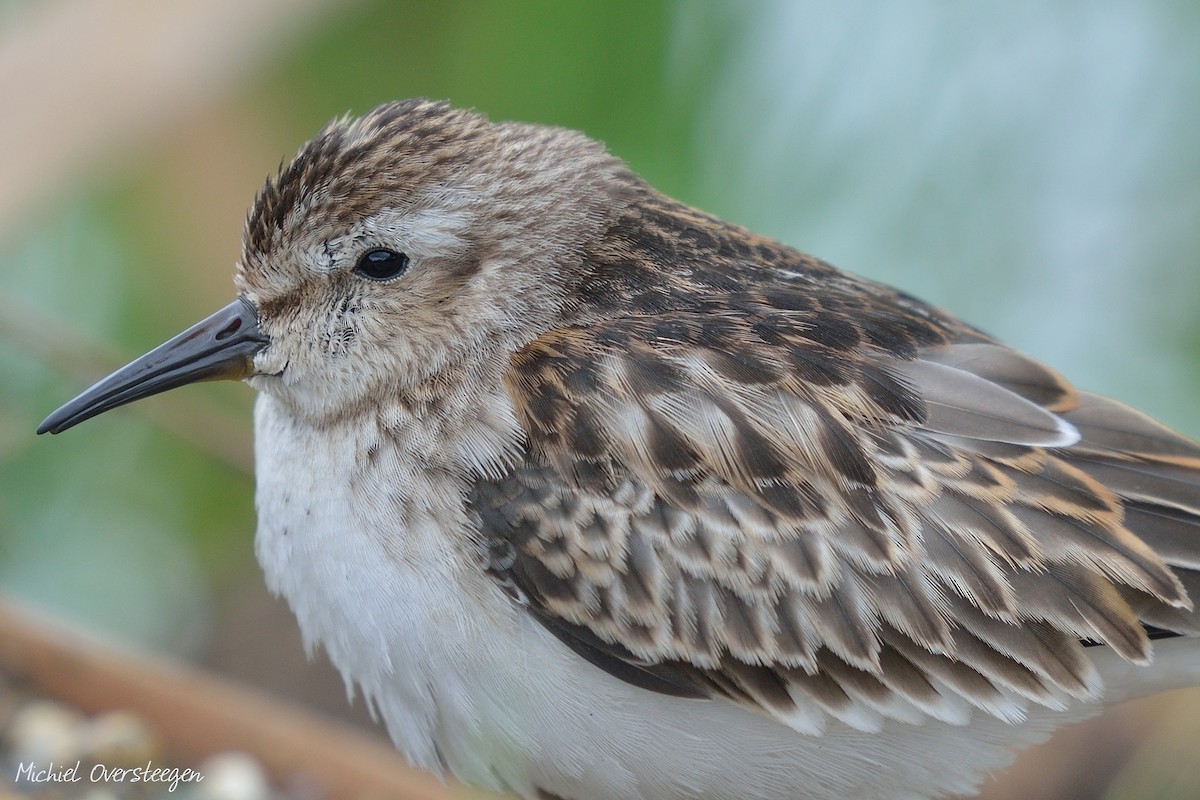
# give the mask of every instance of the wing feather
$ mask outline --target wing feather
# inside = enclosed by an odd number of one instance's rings
[[[922,427],[933,432],[1029,446],[1054,447],[1068,446],[1078,441],[1079,434],[1070,423],[1000,384],[960,368],[922,358],[900,363],[895,369],[917,388],[928,409]]]
[[[1152,655],[1146,627],[1200,634],[1191,599],[1200,588],[1200,446],[1116,402],[1078,392],[1051,370],[905,297],[866,302],[851,293],[825,310],[796,292],[764,290],[645,316],[618,317],[551,331],[516,354],[505,383],[528,440],[525,461],[499,480],[480,477],[471,496],[489,551],[512,555],[488,566],[559,637],[602,668],[645,688],[689,696],[702,693],[749,705],[801,730],[819,731],[828,717],[868,730],[885,719],[966,721],[972,707],[1006,720],[1020,719],[1031,702],[1054,708],[1100,690],[1084,641],[1103,643],[1138,664]]]

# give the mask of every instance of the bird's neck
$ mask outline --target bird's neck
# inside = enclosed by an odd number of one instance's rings
[[[513,467],[524,450],[524,436],[512,402],[501,381],[507,358],[441,372],[425,385],[388,391],[353,416],[316,419],[300,415],[288,404],[266,394],[256,408],[256,457],[260,514],[263,498],[287,494],[326,493],[335,485],[348,494],[329,506],[343,506],[364,514],[378,510],[392,528],[382,533],[397,540],[391,549],[419,546],[408,532],[411,519],[436,513],[440,529],[454,531],[467,525],[464,500],[470,481],[478,477],[499,477]],[[462,541],[441,541],[431,544],[444,550],[467,544],[469,531],[463,531]],[[279,481],[280,473],[293,476],[291,480]],[[298,493],[290,488],[293,484],[306,487]]]

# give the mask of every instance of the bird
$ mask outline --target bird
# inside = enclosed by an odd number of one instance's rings
[[[256,556],[270,589],[288,601],[310,653],[320,648],[380,716],[401,755],[419,768],[532,800],[714,798],[906,800],[968,794],[1023,747],[1124,698],[1200,683],[1200,445],[1120,402],[1075,388],[1055,371],[941,309],[664,196],[596,140],[565,128],[501,121],[446,103],[411,98],[330,122],[264,183],[246,217],[232,303],[84,392],[44,420],[37,432],[58,432],[125,403],[198,380],[240,379],[255,389]]]

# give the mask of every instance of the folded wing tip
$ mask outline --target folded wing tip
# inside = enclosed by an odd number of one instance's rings
[[[1063,417],[1056,414],[1054,417],[1058,431],[1057,441],[1048,441],[1044,446],[1056,448],[1065,448],[1073,446],[1081,441],[1082,436],[1077,427]]]

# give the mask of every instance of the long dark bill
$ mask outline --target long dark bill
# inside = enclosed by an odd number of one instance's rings
[[[240,379],[250,373],[252,357],[267,344],[268,340],[259,330],[256,310],[248,300],[239,298],[207,318],[103,379],[48,416],[37,429],[37,433],[59,433],[94,416],[127,403],[197,381],[224,379]]]

